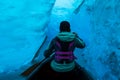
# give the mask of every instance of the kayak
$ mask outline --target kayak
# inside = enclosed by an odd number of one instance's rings
[[[35,69],[27,78],[27,80],[93,80],[92,76],[87,72],[89,71],[87,71],[83,68],[76,62],[75,61],[76,66],[75,67],[72,71],[66,72],[57,72],[52,69],[50,65],[51,62],[53,58],[49,57],[51,58],[48,58]]]

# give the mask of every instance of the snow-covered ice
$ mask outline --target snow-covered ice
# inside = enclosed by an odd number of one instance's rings
[[[120,6],[120,0],[85,0],[85,1],[82,6],[78,7],[83,0],[0,0],[0,80],[25,80],[25,78],[20,76],[21,71],[22,72],[31,65],[30,61],[32,60],[35,54],[38,50],[39,48],[42,44],[46,36],[47,36],[47,40],[45,44],[45,46],[43,46],[39,52],[40,53],[38,57],[37,56],[36,61],[40,61],[44,58],[42,54],[51,40],[59,31],[59,24],[62,20],[66,20],[70,22],[72,31],[78,33],[80,37],[84,40],[86,44],[86,48],[82,49],[76,49],[75,51],[75,55],[76,55],[78,59],[76,60],[80,65],[86,69],[94,76],[95,80],[119,80],[120,78],[120,44],[120,36],[119,38],[120,32],[120,9],[119,4]],[[76,8],[79,11],[75,12]]]

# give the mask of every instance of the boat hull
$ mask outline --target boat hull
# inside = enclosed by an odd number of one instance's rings
[[[50,66],[51,59],[47,59],[49,60],[45,60],[47,61],[45,62],[38,67],[40,68],[37,68],[34,72],[29,75],[27,79],[30,80],[93,80],[91,76],[87,73],[87,71],[78,64],[76,62],[76,68],[75,66],[74,70],[67,72],[57,72],[53,70]]]

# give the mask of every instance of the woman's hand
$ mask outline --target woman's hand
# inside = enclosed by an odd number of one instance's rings
[[[75,32],[72,33],[75,34],[76,37],[78,37],[78,34]]]

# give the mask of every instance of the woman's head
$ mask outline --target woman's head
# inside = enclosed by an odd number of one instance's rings
[[[67,21],[62,21],[60,24],[60,32],[70,32],[71,31],[70,28],[70,23]]]

